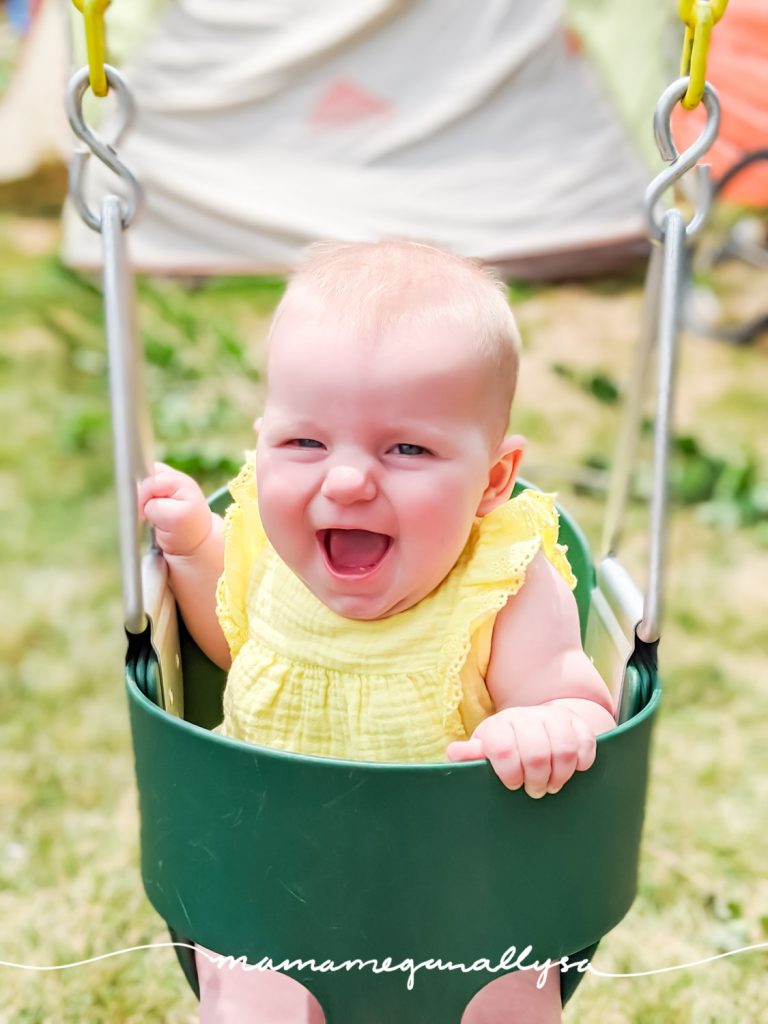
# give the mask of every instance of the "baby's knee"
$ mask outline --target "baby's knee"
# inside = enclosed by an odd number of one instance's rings
[[[562,1013],[559,972],[550,972],[541,988],[537,987],[540,976],[536,971],[517,971],[495,979],[478,992],[469,1003],[461,1019],[461,1024],[560,1024]]]
[[[265,971],[251,968],[198,946],[195,953],[200,991],[200,1024],[242,1024],[246,1021],[253,1024],[324,1024],[325,1018],[319,1003],[306,988],[293,979],[274,971]]]

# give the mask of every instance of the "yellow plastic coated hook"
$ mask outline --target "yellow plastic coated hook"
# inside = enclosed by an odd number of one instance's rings
[[[694,109],[701,101],[705,85],[707,59],[713,26],[719,21],[726,9],[728,0],[679,0],[678,8],[680,16],[686,27],[681,60],[681,76],[690,76],[690,84],[681,104],[687,109]]]
[[[87,53],[88,57],[90,86],[94,94],[99,97],[107,96],[108,84],[104,68],[106,57],[106,48],[104,22],[104,13],[112,0],[72,0],[73,4],[84,15]]]

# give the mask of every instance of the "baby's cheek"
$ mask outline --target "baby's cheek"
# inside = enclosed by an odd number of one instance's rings
[[[405,517],[407,533],[418,551],[421,560],[431,560],[437,558],[441,563],[447,560],[452,564],[458,557],[466,542],[473,520],[473,514],[467,512],[455,495],[444,495],[437,491],[414,498],[409,504]]]
[[[312,486],[311,474],[306,471],[308,467],[286,460],[277,460],[266,456],[257,466],[257,486],[260,508],[267,507],[286,510],[300,507],[305,495]]]
[[[270,473],[259,481],[258,490],[259,504],[263,514],[268,511],[281,509],[291,505],[296,499],[296,489],[292,484],[292,475],[289,470],[284,470],[278,474]]]
[[[474,496],[468,493],[464,481],[452,478],[444,479],[438,474],[428,479],[414,481],[413,485],[404,496],[403,507],[410,522],[426,526],[439,532],[444,540],[470,528],[476,507]]]
[[[286,460],[278,465],[265,466],[264,471],[258,478],[258,495],[260,515],[264,529],[271,543],[286,562],[294,568],[297,561],[313,551],[315,542],[308,514],[308,509],[316,489],[307,471],[308,467],[292,464]]]
[[[268,536],[283,522],[293,516],[292,507],[296,501],[295,491],[291,486],[290,475],[267,473],[258,482],[258,500],[260,517]]]

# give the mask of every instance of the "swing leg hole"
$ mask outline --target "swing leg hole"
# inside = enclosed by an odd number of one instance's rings
[[[317,999],[302,985],[294,979],[275,971],[247,970],[237,964],[219,966],[216,961],[217,954],[198,946],[195,955],[200,991],[200,1024],[275,1024],[325,1024],[325,1016]]]
[[[461,1019],[461,1024],[560,1024],[562,1013],[559,973],[555,971],[550,973],[541,989],[537,988],[538,971],[516,971],[495,979],[478,991],[466,1007]]]

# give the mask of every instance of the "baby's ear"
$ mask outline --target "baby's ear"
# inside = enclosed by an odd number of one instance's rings
[[[495,459],[489,470],[488,483],[476,512],[476,516],[481,517],[486,515],[509,498],[512,492],[526,443],[525,438],[521,435],[509,435],[503,439],[496,452]]]

